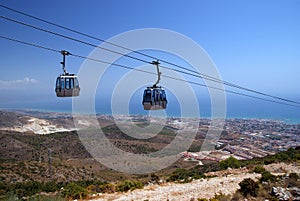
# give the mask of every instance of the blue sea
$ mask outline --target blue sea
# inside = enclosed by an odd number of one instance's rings
[[[242,101],[236,100],[232,101],[228,100],[227,103],[227,107],[226,118],[262,119],[279,120],[284,122],[288,124],[300,124],[300,107],[295,107],[283,105],[261,101]],[[24,105],[20,104],[13,107],[3,107],[3,103],[0,108],[19,109],[26,109],[49,112],[61,112],[72,113],[72,103],[71,99],[61,101],[59,98],[56,102],[52,102],[45,105],[44,103],[36,103],[32,105]],[[111,114],[111,107],[110,102],[106,101],[96,101],[95,109],[97,113],[102,114]],[[168,106],[166,111],[166,115],[172,117],[181,117],[181,112],[178,103],[172,102],[169,101]],[[144,111],[141,102],[130,102],[129,109],[129,114],[136,114],[149,115],[148,111]],[[211,109],[209,101],[203,101],[199,107],[200,109],[200,118],[211,118]],[[190,117],[196,117],[191,115]]]

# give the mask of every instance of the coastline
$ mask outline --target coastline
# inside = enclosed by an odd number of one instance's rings
[[[299,113],[299,117],[290,118],[284,117],[273,117],[265,115],[257,116],[258,117],[253,117],[253,115],[249,116],[239,115],[230,115],[230,114],[226,116],[225,120],[235,120],[239,119],[244,120],[251,120],[268,121],[281,122],[288,125],[296,125],[300,124],[300,115]],[[44,109],[32,108],[0,108],[0,111],[9,111],[14,112],[29,113],[33,112],[40,113],[54,113],[65,114],[68,116],[72,115],[72,111],[67,109],[63,110]],[[207,115],[202,115],[204,116],[196,117],[193,116],[189,117],[184,117],[187,118],[192,118],[207,119],[211,119],[211,117]],[[112,115],[111,113],[107,112],[98,112],[95,114],[100,115]],[[180,116],[178,115],[169,115],[168,118],[180,118]],[[135,114],[131,114],[129,115],[136,116],[140,116],[138,115],[147,116],[147,114],[141,114],[137,113]],[[124,114],[120,114],[118,115],[122,115]]]

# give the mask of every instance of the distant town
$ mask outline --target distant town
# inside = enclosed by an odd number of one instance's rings
[[[244,160],[269,155],[286,150],[291,147],[295,147],[300,146],[300,124],[287,124],[281,121],[264,119],[226,119],[224,123],[222,133],[219,137],[218,141],[214,144],[214,150],[201,151],[200,147],[195,150],[188,150],[182,153],[182,157],[187,161],[198,161],[201,165],[203,160],[221,161],[233,155],[236,159]],[[2,120],[0,130],[14,130],[20,132],[32,132],[38,134],[47,134],[51,133],[76,130],[73,120],[72,115],[68,113],[42,112],[21,110],[14,114],[20,113],[19,118],[8,118],[10,124],[12,119],[18,119],[12,124],[7,125],[4,121],[6,112],[1,112]],[[196,138],[200,141],[204,139],[207,131],[211,123],[211,119],[201,118],[202,119],[190,118],[184,118],[170,117],[166,118],[158,117],[153,117],[141,115],[108,115],[98,114],[97,118],[100,123],[107,125],[112,125],[117,122],[126,123],[132,122],[137,123],[149,123],[162,124],[170,128],[179,130],[183,128],[185,129],[198,130]],[[85,122],[78,122],[83,124]]]
[[[82,115],[74,116],[70,113],[44,112],[25,110],[12,111],[0,110],[0,158],[2,162],[0,170],[0,184],[5,189],[0,196],[7,198],[13,193],[20,198],[26,198],[45,195],[55,197],[53,200],[65,200],[56,197],[72,196],[72,200],[79,199],[78,193],[66,194],[71,189],[81,189],[87,199],[99,200],[114,200],[128,196],[128,200],[140,200],[160,196],[161,200],[167,200],[172,196],[179,200],[192,200],[203,197],[210,198],[219,194],[236,196],[238,200],[242,200],[239,194],[240,184],[244,181],[260,182],[260,178],[266,175],[276,177],[272,174],[291,175],[278,177],[274,184],[268,183],[268,190],[258,189],[265,191],[260,197],[267,195],[290,184],[299,192],[295,197],[300,195],[299,181],[293,180],[292,176],[299,175],[300,124],[296,125],[289,124],[279,121],[263,119],[206,119],[170,117],[166,118],[140,115]],[[175,141],[181,144],[183,140],[190,140],[191,145],[174,153],[178,155],[178,160],[166,168],[150,174],[131,174],[116,171],[96,160],[88,151],[80,138],[79,128],[90,128],[85,131],[97,132],[99,127],[114,146],[126,152],[136,154],[148,154],[161,150]],[[129,134],[135,133],[134,127],[145,128],[149,125],[161,129],[147,139],[139,139]],[[220,165],[229,161],[234,161],[238,166],[223,167]],[[129,185],[134,185],[125,191],[118,187]],[[138,133],[147,136],[149,131],[144,131]],[[127,130],[122,131],[121,126],[125,126]],[[211,138],[210,134],[216,132],[215,136]],[[136,185],[143,189],[135,190]],[[43,194],[45,190],[52,193]],[[119,161],[112,159],[115,163]],[[191,135],[192,131],[196,135]]]
[[[251,159],[257,157],[261,157],[279,152],[280,151],[284,151],[291,147],[296,147],[300,145],[300,124],[292,125],[294,124],[285,124],[284,122],[276,120],[260,119],[226,119],[221,136],[215,146],[215,150],[195,152],[185,152],[181,155],[187,160],[195,161],[196,159],[201,165],[201,160],[209,160],[220,161],[225,159],[230,156],[233,156],[238,159],[242,160]],[[194,129],[195,122],[199,122],[198,130],[205,132],[210,125],[211,121],[210,119],[196,119],[168,118],[165,125],[176,128],[188,127]],[[147,116],[132,116],[130,117],[121,115],[116,119],[119,121],[133,121],[149,120]],[[161,123],[161,118],[152,118],[151,122]],[[100,118],[112,119],[112,116],[101,115]]]

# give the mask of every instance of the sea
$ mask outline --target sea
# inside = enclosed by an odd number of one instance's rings
[[[300,107],[296,107],[285,105],[276,104],[276,103],[248,101],[228,101],[226,105],[226,112],[224,117],[230,119],[265,119],[272,120],[281,121],[287,124],[300,124]],[[46,104],[22,105],[17,105],[14,107],[4,107],[0,105],[0,109],[5,110],[9,109],[10,110],[32,110],[44,112],[51,112],[72,113],[72,102],[70,98],[69,100],[61,102],[59,99],[57,102]],[[151,111],[144,111],[141,102],[131,102],[129,105],[128,114],[133,115],[155,115],[160,116],[160,114],[164,114],[161,116],[176,117],[182,117],[182,113],[178,104],[168,103],[167,110],[163,113],[154,113]],[[209,118],[213,118],[211,114],[211,107],[209,102],[204,102],[199,106],[200,110],[199,116],[190,115],[190,117]],[[95,108],[96,114],[104,114],[111,115],[112,113],[111,106],[110,102],[102,102],[100,103],[96,103]],[[187,117],[186,115],[183,117]]]

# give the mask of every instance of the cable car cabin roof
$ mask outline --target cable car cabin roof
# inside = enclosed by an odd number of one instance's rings
[[[155,87],[151,86],[152,87],[147,87],[146,90],[164,90],[164,88],[160,86]]]
[[[74,74],[69,74],[67,75],[60,75],[57,77],[64,78],[76,78],[78,77]]]

